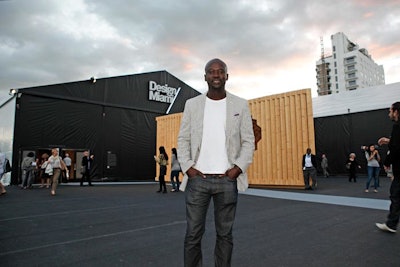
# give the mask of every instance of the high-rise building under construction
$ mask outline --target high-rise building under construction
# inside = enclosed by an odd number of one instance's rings
[[[384,70],[382,65],[376,64],[365,48],[359,48],[359,46],[348,39],[345,34],[340,32],[331,36],[332,48],[332,54],[328,56],[324,54],[324,46],[322,38],[321,41],[321,58],[316,62],[316,66],[318,93],[319,96],[324,95],[338,93],[342,91],[352,90],[385,84]]]

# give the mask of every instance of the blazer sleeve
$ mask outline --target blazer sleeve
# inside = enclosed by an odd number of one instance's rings
[[[184,111],[182,116],[180,128],[177,141],[178,145],[177,152],[178,150],[178,159],[180,163],[183,174],[184,173],[193,166],[196,165],[191,155],[191,120],[193,105],[189,104],[194,101],[188,100],[185,105]]]
[[[241,172],[246,172],[248,167],[252,162],[254,153],[255,145],[255,140],[252,120],[250,111],[248,105],[247,101],[242,101],[242,113],[240,127],[240,150],[237,157],[233,163],[239,167],[243,171]]]

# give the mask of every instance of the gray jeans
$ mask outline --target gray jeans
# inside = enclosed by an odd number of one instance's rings
[[[30,188],[32,185],[34,181],[34,170],[32,169],[28,170],[24,170],[22,178],[22,182],[21,186],[24,187]]]
[[[204,178],[199,176],[189,178],[185,192],[186,204],[186,212],[187,226],[184,244],[184,266],[189,267],[195,267],[202,266],[202,258],[201,243],[202,237],[205,231],[206,217],[211,198],[213,199],[214,211],[214,216],[216,232],[216,243],[214,251],[214,256],[215,266],[231,266],[231,259],[233,247],[233,242],[232,231],[236,210],[237,201],[238,197],[237,184],[236,180],[232,180],[227,177],[207,176]]]
[[[316,188],[317,184],[316,176],[317,172],[315,167],[305,167],[305,169],[303,169],[303,173],[305,186],[305,189],[314,189]],[[310,186],[310,182],[309,184],[310,179],[311,177],[312,182],[312,186]]]

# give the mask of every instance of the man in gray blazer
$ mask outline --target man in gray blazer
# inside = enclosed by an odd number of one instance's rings
[[[253,158],[254,148],[254,135],[251,117],[247,101],[229,93],[225,89],[225,83],[228,79],[227,66],[221,59],[212,59],[205,65],[205,80],[209,86],[206,94],[187,100],[182,118],[178,140],[178,157],[184,176],[180,189],[185,192],[187,226],[184,247],[184,258],[185,266],[202,266],[201,240],[205,230],[206,216],[210,202],[213,198],[215,223],[217,236],[214,254],[215,266],[230,266],[233,246],[232,229],[235,216],[238,194],[238,190],[246,190],[248,186],[246,171]]]

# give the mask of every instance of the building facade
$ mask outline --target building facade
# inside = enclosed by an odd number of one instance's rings
[[[321,57],[316,63],[316,67],[318,92],[318,96],[336,93],[385,84],[385,79],[383,66],[375,63],[371,56],[365,48],[359,48],[359,46],[348,39],[346,35],[341,32],[331,35],[332,49],[332,55],[326,56],[321,52]]]
[[[156,163],[152,157],[157,153],[156,140],[156,117],[161,115],[178,113],[183,111],[186,100],[200,94],[200,93],[166,71],[153,72],[72,82],[67,83],[17,89],[10,101],[0,106],[0,116],[2,120],[0,126],[1,146],[12,161],[12,167],[11,184],[19,184],[22,173],[20,166],[22,160],[28,152],[33,152],[38,161],[51,152],[51,148],[58,148],[62,157],[68,153],[72,161],[72,169],[69,179],[78,180],[82,177],[80,170],[83,151],[89,150],[95,157],[91,171],[91,175],[95,181],[115,181],[154,180]],[[8,133],[2,137],[1,133]]]

